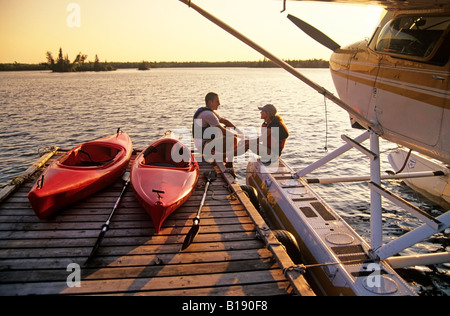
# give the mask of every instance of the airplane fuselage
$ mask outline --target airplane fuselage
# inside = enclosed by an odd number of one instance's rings
[[[363,41],[335,51],[330,60],[330,67],[335,85],[340,98],[375,125],[381,128],[383,138],[407,147],[444,162],[450,165],[450,10],[433,11],[405,11],[389,12],[382,21],[370,41]],[[366,122],[356,121],[365,128],[370,128]]]

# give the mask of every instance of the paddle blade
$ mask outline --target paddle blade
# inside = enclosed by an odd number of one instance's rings
[[[298,18],[294,16],[290,15],[288,15],[288,19],[290,20],[298,27],[304,32],[312,38],[321,44],[333,51],[333,52],[342,47],[334,41],[329,37],[314,27]]]
[[[206,172],[204,174],[207,179],[207,181],[212,182],[216,180],[217,178],[217,172],[213,170],[214,171]]]
[[[194,224],[186,236],[184,242],[183,241],[182,251],[186,249],[190,246],[194,239],[197,235],[199,231],[200,226],[195,224]]]
[[[101,243],[104,238],[106,232],[103,228],[99,235],[95,244],[88,258],[85,262],[84,264],[85,266],[88,265],[91,260],[92,259],[94,258],[99,248]]]

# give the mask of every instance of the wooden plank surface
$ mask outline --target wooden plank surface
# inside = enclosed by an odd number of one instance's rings
[[[0,295],[48,295],[61,294],[66,295],[197,295],[205,296],[218,295],[287,295],[288,283],[272,254],[256,236],[256,229],[244,206],[231,194],[226,182],[221,176],[214,182],[203,209],[200,231],[193,244],[185,251],[181,251],[182,243],[191,226],[203,193],[205,178],[201,176],[197,189],[188,201],[166,220],[159,235],[155,235],[154,226],[150,218],[138,202],[130,186],[126,192],[112,220],[111,226],[96,256],[88,266],[83,265],[95,242],[102,226],[108,217],[123,185],[120,180],[98,193],[63,210],[48,220],[40,220],[34,215],[26,196],[33,182],[28,181],[19,188],[0,205]],[[68,268],[71,263],[80,266],[81,287],[68,287],[67,281],[73,271]],[[201,163],[201,174],[213,170],[213,166],[207,163]]]

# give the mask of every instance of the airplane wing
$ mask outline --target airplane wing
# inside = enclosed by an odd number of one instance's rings
[[[364,5],[371,4],[380,5],[388,9],[401,9],[405,10],[424,9],[437,9],[445,7],[450,7],[450,0],[288,0],[291,1],[305,1],[312,2],[316,1],[325,2],[330,2],[352,4],[359,4]]]

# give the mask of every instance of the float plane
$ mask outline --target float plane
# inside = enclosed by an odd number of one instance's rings
[[[330,67],[334,82],[340,98],[366,119],[358,121],[358,117],[353,117],[355,123],[367,129],[376,129],[381,137],[409,148],[448,164],[450,164],[450,37],[450,0],[373,1],[335,1],[335,2],[360,3],[379,3],[386,8],[385,14],[370,40],[343,47],[331,41],[321,41],[334,52],[330,60]],[[302,28],[302,21],[292,16],[288,17]]]
[[[313,164],[299,171],[291,168],[281,158],[275,169],[258,161],[249,163],[247,169],[247,183],[256,189],[256,194],[272,228],[286,230],[294,236],[299,245],[303,261],[293,266],[292,271],[306,271],[306,275],[316,293],[332,295],[415,295],[414,291],[395,273],[394,268],[450,262],[450,252],[411,256],[399,256],[401,252],[419,242],[450,227],[450,211],[434,217],[382,187],[381,179],[402,178],[402,174],[382,176],[380,168],[380,137],[440,161],[447,168],[450,160],[450,0],[320,0],[316,1],[355,4],[376,4],[385,8],[384,13],[371,38],[348,46],[343,47],[312,26],[292,15],[287,16],[294,24],[333,52],[330,61],[331,74],[339,97],[307,78],[300,72],[241,33],[188,0],[179,0],[260,53],[348,112],[353,127],[365,130],[360,136],[353,139],[343,134],[344,145]],[[305,176],[353,148],[370,158],[370,175],[338,180],[347,181],[368,181],[371,194],[370,243],[364,240],[322,199],[312,189],[310,183],[314,182],[321,183],[321,179],[308,180]],[[382,198],[387,199],[422,221],[423,225],[387,243],[383,242]],[[439,173],[411,173],[403,177],[449,177],[445,170]],[[288,0],[282,0],[284,13],[287,8]],[[369,148],[361,144],[370,138]],[[330,184],[334,179],[327,179]]]
[[[365,40],[343,48],[317,29],[292,15],[287,17],[301,29],[317,41],[333,51],[330,61],[330,67],[335,86],[341,99],[363,117],[351,116],[354,127],[377,130],[377,134],[387,140],[409,149],[405,153],[401,148],[389,155],[389,160],[398,173],[410,174],[425,170],[434,172],[436,178],[412,178],[404,180],[407,184],[430,199],[446,208],[450,205],[450,83],[450,1],[446,0],[372,1],[358,0],[352,1],[338,0],[333,2],[372,4],[377,3],[386,9],[378,26],[369,41]],[[416,156],[412,151],[420,153]]]

